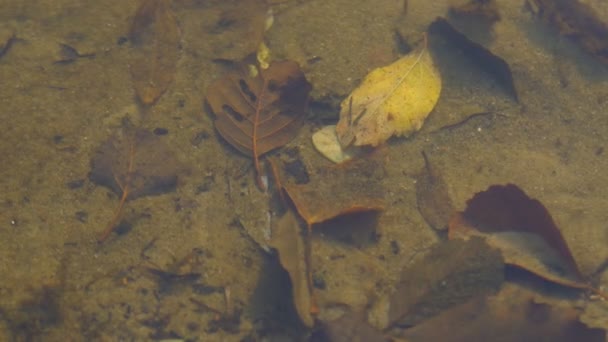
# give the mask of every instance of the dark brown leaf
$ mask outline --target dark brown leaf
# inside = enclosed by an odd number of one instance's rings
[[[576,262],[560,232],[546,208],[537,200],[530,198],[518,187],[512,184],[503,185],[493,185],[485,191],[478,193],[467,202],[467,206],[462,215],[465,220],[469,222],[479,231],[489,233],[507,232],[509,231],[536,234],[546,241],[550,247],[556,251],[563,260],[565,267],[576,276],[580,275]]]
[[[429,32],[438,33],[448,41],[456,45],[466,56],[472,60],[482,69],[494,77],[507,92],[511,96],[518,102],[518,96],[513,79],[510,67],[502,58],[496,55],[482,45],[470,39],[464,34],[459,31],[454,27],[445,19],[439,16],[429,27]]]
[[[89,177],[94,183],[107,187],[121,197],[119,208],[109,227],[100,237],[100,241],[104,241],[118,222],[123,207],[126,201],[145,196],[165,193],[174,190],[177,183],[179,164],[171,150],[161,141],[159,137],[146,130],[130,127],[126,127],[103,143],[98,149],[92,159],[92,167]]]
[[[177,63],[179,56],[179,43],[180,35],[178,26],[168,0],[143,0],[134,17],[129,33],[129,38],[133,46],[133,60],[131,66],[131,74],[136,94],[141,103],[146,106],[154,104],[162,95],[173,81],[176,71]]]
[[[416,194],[418,209],[422,216],[431,227],[436,230],[446,230],[450,217],[455,210],[450,197],[448,193],[447,186],[439,170],[431,166],[426,154],[422,152],[425,164],[425,167],[416,179]]]
[[[273,62],[268,69],[262,70],[252,77],[244,67],[217,80],[210,85],[207,91],[206,99],[216,117],[215,126],[219,134],[229,143],[238,150],[254,159],[259,182],[260,168],[258,162],[258,158],[267,152],[285,145],[296,136],[305,119],[311,86],[297,64],[291,61]]]
[[[492,186],[485,191],[478,193],[467,203],[467,207],[464,212],[455,214],[450,221],[449,228],[449,239],[462,238],[466,239],[472,236],[482,236],[488,244],[500,250],[506,263],[528,271],[542,278],[558,284],[570,287],[592,291],[605,298],[606,294],[583,282],[581,274],[573,257],[566,243],[545,207],[537,200],[529,198],[520,188],[512,184],[503,186],[497,185]]]

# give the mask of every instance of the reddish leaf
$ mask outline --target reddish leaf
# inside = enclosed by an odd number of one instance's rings
[[[260,185],[260,170],[258,158],[267,152],[285,145],[295,137],[305,118],[311,87],[296,62],[289,61],[271,63],[269,68],[261,71],[253,78],[245,68],[232,72],[211,84],[208,89],[206,99],[216,117],[215,126],[219,134],[229,143],[244,154],[253,157]]]
[[[580,278],[580,272],[572,255],[559,229],[555,224],[546,208],[537,200],[530,198],[518,187],[512,184],[506,185],[493,185],[485,191],[478,193],[467,202],[467,207],[462,214],[463,218],[478,230],[485,233],[508,232],[532,233],[539,236],[553,249],[558,253],[567,268]]]

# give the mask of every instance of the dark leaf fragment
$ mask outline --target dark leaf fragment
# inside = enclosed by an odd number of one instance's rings
[[[444,18],[438,17],[429,27],[429,31],[443,36],[447,41],[451,42],[464,52],[463,53],[476,63],[479,67],[494,77],[507,92],[511,96],[518,102],[518,95],[514,84],[510,66],[500,57],[496,55],[482,45],[470,39],[464,34],[456,29],[452,24]]]

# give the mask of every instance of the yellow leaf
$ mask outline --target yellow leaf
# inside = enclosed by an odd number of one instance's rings
[[[406,136],[420,129],[425,119],[435,106],[441,91],[441,77],[427,49],[423,46],[393,63],[387,66],[375,69],[367,75],[359,87],[354,90],[341,104],[340,118],[336,130],[340,142],[343,147],[353,145],[357,146],[368,145],[376,146],[384,142],[394,135],[399,136]]]

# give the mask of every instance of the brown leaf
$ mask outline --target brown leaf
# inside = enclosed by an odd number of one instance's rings
[[[476,236],[480,235],[486,238],[487,242],[502,251],[506,263],[517,266],[532,272],[544,278],[564,285],[585,288],[585,284],[580,284],[581,275],[574,259],[565,241],[546,208],[537,200],[529,198],[520,188],[512,184],[504,185],[493,185],[485,191],[478,193],[467,202],[467,207],[464,212],[455,214],[449,225],[449,233],[450,239],[459,237]]]
[[[434,230],[446,230],[450,217],[454,211],[454,207],[448,193],[447,186],[440,171],[432,167],[426,155],[423,150],[422,154],[425,162],[425,167],[422,171],[416,178],[416,194],[418,209],[425,220]]]
[[[172,82],[174,78],[179,57],[179,46],[180,34],[178,26],[168,0],[143,0],[133,19],[129,33],[129,38],[134,48],[132,52],[134,56],[131,66],[131,74],[136,94],[141,103],[146,106],[154,104],[167,89]]]
[[[260,168],[258,162],[258,158],[267,152],[285,145],[296,136],[305,119],[311,86],[297,64],[291,61],[273,62],[268,69],[262,70],[254,77],[250,76],[245,68],[230,73],[212,83],[207,90],[206,99],[216,117],[215,126],[219,134],[231,145],[246,155],[253,157],[258,175],[258,183],[260,183]]]
[[[395,293],[390,297],[389,314],[389,326],[405,324],[410,325],[414,324],[452,306],[462,303],[481,293],[495,293],[502,283],[504,278],[504,265],[500,253],[486,244],[482,239],[478,238],[467,241],[449,241],[437,245],[423,258],[403,270],[400,281],[396,286]]]
[[[277,220],[273,226],[272,235],[270,245],[278,251],[279,259],[282,266],[288,273],[291,281],[292,289],[292,297],[298,314],[302,322],[308,327],[314,326],[314,318],[311,314],[311,309],[313,306],[313,299],[311,282],[306,243],[296,217],[292,211],[287,211],[284,215]]]
[[[342,215],[365,212],[378,212],[384,209],[383,189],[381,183],[382,164],[373,158],[362,158],[321,170],[308,184],[300,185],[289,183],[284,184],[284,188],[302,218],[306,221],[309,226],[335,218]]]
[[[479,296],[465,303],[444,312],[404,332],[403,337],[411,342],[435,341],[452,342],[486,341],[501,342],[524,341],[542,341],[563,342],[578,341],[601,342],[605,341],[605,330],[589,328],[579,321],[579,314],[576,309],[535,303],[530,296],[515,292],[515,294],[508,288],[501,291],[498,295],[489,297]]]
[[[144,196],[160,194],[173,191],[176,187],[179,168],[179,164],[173,153],[159,138],[147,130],[130,127],[126,127],[103,143],[98,149],[92,159],[89,177],[94,183],[107,187],[121,197],[120,203],[115,216],[109,226],[100,237],[100,241],[105,240],[118,222],[123,207],[126,201]]]

